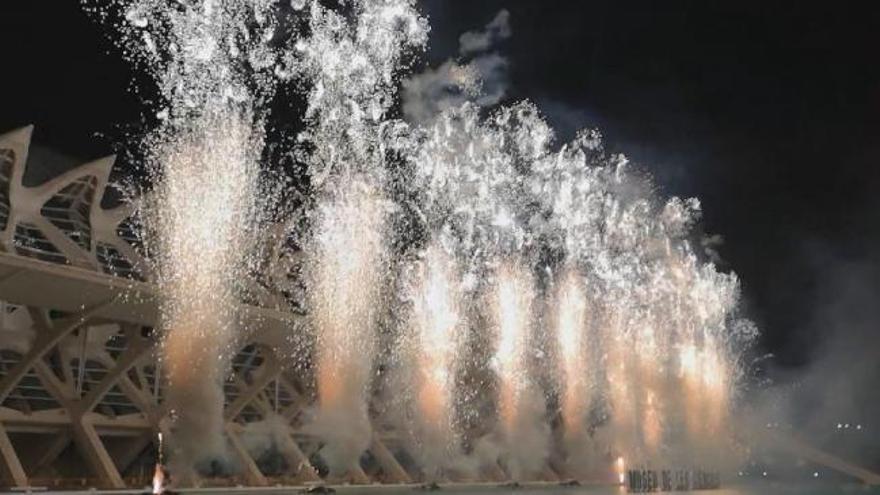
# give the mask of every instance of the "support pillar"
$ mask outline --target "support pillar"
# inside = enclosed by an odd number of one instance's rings
[[[553,469],[552,465],[548,463],[543,469],[541,474],[543,481],[553,482],[557,482],[561,479],[558,473]]]
[[[349,470],[347,474],[352,484],[370,484],[371,482],[370,478],[365,473],[360,465],[356,465]]]
[[[280,447],[281,452],[289,466],[294,469],[298,480],[302,482],[317,482],[322,480],[309,460],[302,451],[289,432],[279,435]]]
[[[77,314],[70,316],[63,320],[55,323],[50,328],[38,319],[33,320],[37,331],[37,337],[31,348],[25,356],[9,370],[0,382],[0,403],[7,398],[26,374],[33,368],[42,361],[44,355],[57,345],[60,341],[82,325],[86,324],[88,319],[101,310],[114,302],[115,297],[108,301],[99,303]]]
[[[81,417],[73,420],[73,435],[78,448],[93,471],[97,476],[103,488],[124,489],[125,485],[117,468],[102,442],[93,425],[87,420]]]
[[[225,417],[227,421],[233,421],[244,408],[272,381],[281,373],[281,367],[280,363],[276,358],[267,356],[262,366],[255,374],[254,381],[245,390],[241,390],[239,397],[231,404],[226,408]]]
[[[61,454],[68,447],[72,440],[71,435],[69,431],[65,431],[55,436],[44,453],[40,457],[34,465],[32,472],[33,475],[37,475],[44,469],[51,465]]]
[[[494,481],[501,482],[509,479],[508,475],[496,461],[490,464],[487,468],[487,476]]]
[[[116,457],[116,463],[120,472],[121,473],[125,473],[131,465],[152,442],[155,436],[152,431],[149,431],[138,437],[131,439],[129,445],[120,453]]]
[[[91,388],[86,396],[79,401],[77,407],[83,414],[92,411],[108,392],[123,379],[130,382],[127,372],[151,349],[152,343],[144,339],[133,340],[129,333],[129,344],[123,353],[115,360],[108,355],[102,356],[101,361],[107,368],[107,372],[100,382]]]
[[[0,457],[2,457],[2,472],[3,478],[7,480],[10,485],[19,488],[26,488],[28,485],[28,480],[26,474],[3,425],[0,423]]]
[[[227,425],[226,429],[226,433],[232,447],[241,462],[246,479],[251,486],[268,486],[268,482],[265,477],[260,471],[254,460],[242,443],[232,425]]]
[[[381,440],[374,434],[369,450],[379,463],[385,473],[393,483],[412,483],[412,479],[403,467],[399,463],[391,452],[387,448]]]

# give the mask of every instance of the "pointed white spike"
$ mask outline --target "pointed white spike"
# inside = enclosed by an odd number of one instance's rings
[[[112,225],[114,229],[119,224],[134,214],[134,213],[138,205],[126,202],[111,208],[105,209],[101,209],[101,214],[103,217],[108,219],[107,222]]]
[[[110,155],[85,164],[74,170],[85,169],[89,169],[93,170],[98,180],[97,186],[95,192],[95,199],[92,205],[92,211],[98,211],[103,200],[109,180],[110,173],[115,163],[116,155]]]
[[[4,134],[0,136],[0,149],[11,149],[15,154],[15,162],[12,173],[11,180],[12,184],[11,188],[15,188],[20,187],[26,165],[29,148],[34,128],[34,125],[29,125]]]
[[[95,170],[99,180],[103,179],[105,181],[108,179],[116,159],[116,155],[110,155],[86,163],[77,167],[70,172],[73,172],[79,170],[90,169]]]
[[[22,143],[26,146],[29,145],[35,125],[31,124],[0,135],[0,146],[6,147],[6,143]]]
[[[115,155],[110,155],[75,167],[49,180],[38,186],[31,188],[31,194],[38,198],[41,204],[48,200],[64,187],[82,177],[87,176],[93,176],[97,178],[96,196],[98,204],[103,196],[112,166],[115,162]]]
[[[86,175],[93,175],[101,182],[106,182],[109,178],[110,173],[115,162],[116,155],[109,155],[77,166],[50,180],[49,182],[62,182],[66,184]]]

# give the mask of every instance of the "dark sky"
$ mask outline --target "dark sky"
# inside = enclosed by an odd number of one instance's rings
[[[703,229],[725,236],[721,252],[727,268],[738,272],[743,282],[747,311],[763,330],[761,349],[778,354],[775,362],[784,367],[803,366],[833,338],[842,336],[863,342],[862,349],[880,348],[880,254],[880,171],[880,4],[872,9],[845,2],[773,2],[688,2],[490,1],[427,0],[423,5],[433,25],[429,62],[438,63],[456,52],[458,34],[486,24],[503,7],[510,11],[513,36],[498,48],[510,61],[510,98],[529,98],[537,102],[564,137],[583,125],[601,128],[613,150],[624,152],[652,173],[665,193],[700,197],[705,211]],[[3,0],[0,4],[0,132],[29,123],[36,124],[35,142],[81,159],[98,157],[121,145],[122,130],[136,128],[144,108],[130,81],[143,77],[122,60],[103,30],[82,13],[76,0]]]

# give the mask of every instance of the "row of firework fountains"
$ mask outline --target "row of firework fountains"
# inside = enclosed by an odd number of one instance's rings
[[[370,440],[370,407],[377,389],[389,406],[378,411],[404,434],[407,449],[427,479],[470,479],[495,476],[499,465],[506,476],[522,480],[554,478],[552,474],[610,480],[621,476],[624,458],[635,466],[693,462],[697,456],[704,465],[716,466],[728,452],[726,422],[735,380],[725,345],[708,335],[642,327],[625,328],[622,315],[595,304],[582,273],[573,266],[538,271],[521,257],[509,256],[495,263],[485,282],[469,283],[457,259],[437,244],[429,244],[408,265],[395,306],[397,328],[390,330],[377,323],[376,312],[383,306],[379,284],[387,279],[376,267],[384,266],[378,209],[372,196],[358,193],[328,208],[314,262],[319,276],[312,288],[318,405],[314,418],[332,471],[340,474],[357,462]],[[380,349],[382,332],[392,333],[389,349]]]
[[[142,211],[161,295],[162,361],[174,423],[168,441],[171,473],[182,486],[197,477],[197,463],[225,451],[223,382],[243,329],[236,324],[243,283],[265,255],[259,244],[290,183],[264,171],[270,102],[278,89],[288,83],[304,94],[303,130],[276,143],[305,168],[306,191],[288,232],[304,255],[306,328],[291,326],[291,341],[309,343],[288,353],[289,366],[313,377],[316,401],[303,431],[317,439],[332,478],[346,477],[368,448],[377,422],[394,426],[425,479],[471,479],[503,474],[516,479],[548,478],[551,469],[573,477],[621,477],[627,464],[689,465],[694,458],[706,465],[724,459],[727,418],[741,375],[741,353],[754,328],[736,316],[738,282],[734,275],[721,273],[694,248],[698,201],[658,198],[649,180],[632,171],[623,157],[605,154],[598,132],[583,132],[572,142],[557,147],[550,128],[533,105],[520,102],[488,114],[466,101],[418,124],[395,118],[393,109],[407,55],[425,45],[429,28],[411,0],[359,0],[337,10],[315,0],[280,4],[272,0],[112,1],[124,14],[119,29],[127,55],[154,73],[163,102],[157,128],[142,141],[154,184]],[[92,7],[110,19],[112,7]]]
[[[653,327],[653,320],[636,321],[631,305],[606,302],[602,294],[591,293],[590,277],[573,264],[535,265],[528,256],[511,254],[492,261],[476,281],[465,272],[464,262],[432,240],[405,259],[396,259],[388,243],[388,210],[379,194],[355,180],[342,193],[320,205],[304,256],[308,328],[291,328],[292,333],[306,331],[311,344],[289,356],[291,367],[312,374],[315,398],[303,431],[321,442],[320,456],[334,480],[349,478],[370,445],[376,423],[394,426],[424,480],[467,480],[509,477],[518,480],[552,479],[558,476],[608,480],[620,478],[626,466],[689,465],[697,458],[703,467],[717,468],[729,454],[727,418],[737,383],[735,355],[724,338],[668,315],[658,320],[675,326]],[[207,252],[231,249],[223,233],[216,242],[193,235],[195,231],[211,237],[224,228],[211,214],[185,218],[187,222],[204,221],[207,225],[186,229],[175,256],[188,256],[177,278],[165,277],[163,360],[169,382],[168,397],[175,419],[171,447],[172,472],[184,482],[197,476],[194,468],[200,461],[223,452],[223,382],[236,342],[234,291],[217,290],[217,285],[235,272],[221,254]],[[676,291],[694,290],[683,277]],[[211,154],[199,148],[200,158]]]

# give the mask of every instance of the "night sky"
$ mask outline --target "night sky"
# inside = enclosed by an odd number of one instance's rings
[[[880,5],[870,9],[830,1],[814,7],[802,2],[713,2],[471,1],[429,0],[422,4],[434,27],[425,63],[436,65],[456,54],[459,34],[483,26],[502,8],[509,10],[513,35],[496,48],[510,62],[508,101],[528,98],[536,102],[564,139],[583,126],[600,128],[612,150],[623,152],[653,175],[662,193],[700,197],[705,211],[702,230],[724,236],[722,269],[736,271],[742,279],[747,313],[763,331],[758,353],[774,352],[773,366],[783,370],[804,368],[841,337],[862,353],[858,358],[880,361],[880,200],[876,195],[880,187]],[[141,127],[141,115],[149,111],[138,94],[132,81],[149,81],[125,62],[109,40],[110,33],[84,14],[75,0],[3,0],[0,4],[0,132],[33,122],[37,144],[85,161],[124,147],[123,136]]]

